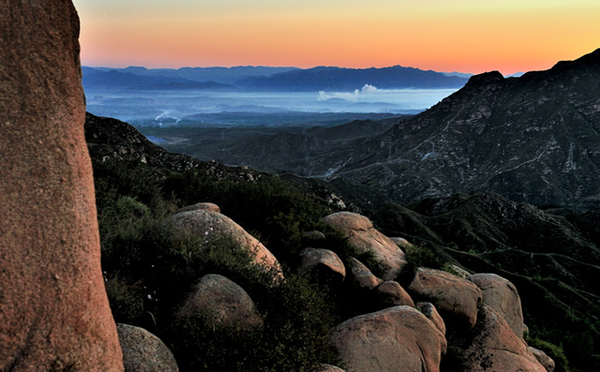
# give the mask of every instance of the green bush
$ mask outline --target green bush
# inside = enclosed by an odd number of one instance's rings
[[[201,171],[194,170],[182,173],[160,173],[141,163],[94,163],[98,212],[102,250],[102,262],[110,304],[116,321],[142,327],[157,335],[173,350],[182,371],[308,371],[314,364],[324,362],[337,363],[328,345],[328,332],[337,322],[335,303],[328,298],[329,294],[303,277],[294,275],[300,250],[308,246],[334,249],[344,258],[355,255],[341,236],[319,221],[329,210],[304,193],[274,177],[255,182],[235,182],[225,179],[215,181]],[[199,279],[209,273],[220,274],[243,286],[255,302],[265,321],[264,329],[244,332],[233,329],[216,329],[200,319],[181,320],[174,315]],[[250,256],[226,236],[210,240],[200,237],[178,236],[165,227],[164,220],[178,208],[203,201],[214,202],[222,208],[223,212],[256,236],[272,251],[286,269],[284,282],[275,282],[273,273],[251,264]],[[312,230],[324,231],[328,235],[325,240],[312,240],[303,233]]]

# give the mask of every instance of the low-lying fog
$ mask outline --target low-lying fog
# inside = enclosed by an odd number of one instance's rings
[[[87,110],[96,115],[116,118],[138,126],[162,126],[183,123],[187,125],[209,125],[214,123],[235,125],[244,124],[244,116],[260,116],[266,118],[261,122],[255,119],[247,123],[275,125],[278,117],[299,113],[340,113],[415,114],[430,107],[458,89],[430,89],[382,90],[370,85],[366,85],[352,92],[325,92],[303,93],[278,92],[274,93],[264,92],[244,92],[192,90],[169,91],[105,90],[86,90]]]

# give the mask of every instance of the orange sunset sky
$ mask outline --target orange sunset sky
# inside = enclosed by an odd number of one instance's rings
[[[594,0],[74,0],[81,22],[82,64],[89,66],[122,67],[134,65],[152,68],[195,66],[203,67],[248,65],[313,67],[322,65],[361,68],[400,65],[440,71],[480,72],[498,70],[505,74],[549,68],[558,61],[575,59],[600,47],[600,1]]]

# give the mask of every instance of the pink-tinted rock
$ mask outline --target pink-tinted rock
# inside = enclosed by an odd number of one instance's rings
[[[444,335],[420,312],[414,308],[406,306],[398,306],[352,318],[335,327],[331,334],[331,342],[346,366],[348,372],[386,372],[409,371],[438,372],[442,355],[446,350],[447,345]]]
[[[279,278],[283,278],[283,276],[279,262],[271,252],[260,242],[230,218],[222,214],[211,210],[201,209],[193,209],[195,210],[180,212],[175,214],[167,221],[167,225],[179,234],[184,236],[186,235],[195,238],[201,238],[208,242],[214,241],[214,239],[223,239],[230,238],[253,257],[255,263],[262,266]]]
[[[300,272],[304,273],[308,272],[316,276],[321,281],[335,285],[340,284],[344,281],[346,274],[346,270],[344,264],[336,253],[330,250],[313,248],[305,248],[300,254],[302,261]]]
[[[404,305],[413,307],[415,306],[414,302],[410,296],[398,282],[392,281],[386,281],[381,284],[375,288],[376,295],[378,299],[384,307],[400,306]]]
[[[201,317],[215,326],[222,326],[240,329],[252,328],[263,325],[263,320],[257,310],[254,302],[242,287],[222,275],[214,274],[209,274],[202,277],[187,300],[178,313],[178,317]]]
[[[370,290],[380,285],[384,281],[381,279],[376,277],[365,265],[355,258],[350,258],[350,268],[352,280],[352,284],[357,288],[363,289]]]
[[[465,351],[461,358],[465,364],[465,371],[472,372],[504,372],[511,371],[534,372],[546,372],[546,370],[539,362],[522,339],[517,337],[506,321],[488,305],[484,305],[482,311],[482,317],[473,331],[474,338],[472,343]]]
[[[13,372],[62,370],[93,371],[122,371],[123,365],[116,329],[109,307],[100,266],[100,249],[91,164],[84,137],[85,106],[79,61],[79,19],[70,0],[0,1],[0,268],[0,370]]]
[[[472,282],[468,280],[443,271],[431,269],[419,268],[413,280],[408,289],[415,299],[433,303],[444,319],[447,326],[451,324],[459,330],[466,331],[473,328],[477,320],[477,314],[482,302],[482,294],[480,289]]]
[[[510,281],[495,274],[474,274],[468,278],[481,289],[483,296],[483,301],[490,306],[504,318],[518,337],[523,337],[524,328],[523,324],[523,316],[520,298],[516,288]]]
[[[349,212],[338,212],[329,215],[323,218],[323,222],[339,230],[345,236],[349,239],[348,242],[360,252],[372,252],[375,260],[384,270],[383,280],[394,280],[398,275],[405,264],[406,264],[405,255],[398,245],[374,228],[371,222],[367,217],[357,214]]]
[[[437,328],[445,335],[446,333],[446,327],[444,321],[433,304],[429,302],[419,302],[416,306],[428,319],[432,321]]]

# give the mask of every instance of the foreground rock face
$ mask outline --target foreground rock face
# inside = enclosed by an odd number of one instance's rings
[[[377,312],[359,316],[345,321],[333,329],[331,336],[331,342],[346,365],[349,372],[389,372],[404,371],[435,372],[439,371],[441,356],[445,353],[447,345],[445,338],[441,331],[418,310],[408,306],[400,306],[390,308]]]
[[[0,168],[0,325],[0,371],[46,371],[55,370],[100,371],[123,371],[122,356],[113,319],[109,308],[100,267],[100,251],[91,165],[84,137],[85,103],[82,89],[78,39],[79,23],[76,12],[70,0],[9,1],[0,0],[0,157],[2,161]]]
[[[177,315],[188,317],[201,316],[207,321],[211,322],[215,326],[221,326],[237,328],[251,328],[257,326],[262,326],[263,321],[259,314],[253,301],[243,288],[234,282],[221,275],[215,274],[210,274],[202,277],[185,303]]]
[[[119,339],[123,352],[125,372],[179,372],[179,369],[172,353],[164,343],[156,336],[142,328],[124,324],[118,324],[117,328]]]
[[[261,265],[282,277],[280,264],[273,254],[260,242],[246,231],[234,221],[228,217],[216,211],[214,207],[206,209],[198,209],[188,210],[177,213],[171,217],[167,224],[176,231],[181,234],[187,234],[197,237],[203,237],[208,241],[211,239],[217,239],[230,238],[242,248],[252,255],[256,264]]]
[[[324,222],[341,231],[348,239],[349,244],[353,246],[360,252],[372,252],[376,261],[384,270],[383,280],[395,280],[402,268],[406,264],[405,255],[397,244],[374,228],[372,223],[367,217],[357,214],[349,212],[339,212],[323,217]]]

